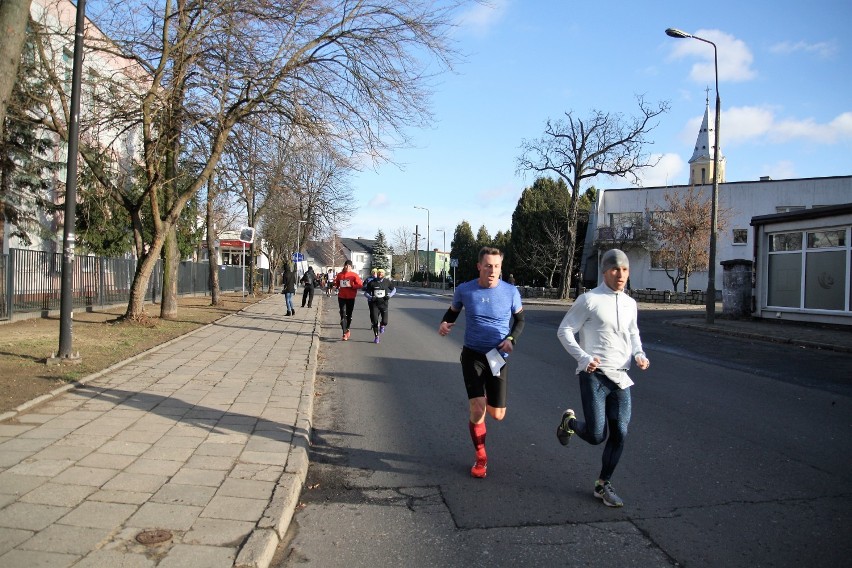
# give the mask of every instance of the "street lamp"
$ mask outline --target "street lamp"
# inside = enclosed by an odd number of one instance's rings
[[[712,45],[714,50],[715,90],[716,90],[715,109],[714,155],[714,164],[711,207],[711,227],[709,251],[708,281],[706,295],[706,322],[712,324],[715,318],[716,290],[715,291],[717,226],[718,190],[720,144],[719,146],[721,104],[719,92],[718,77],[718,60],[716,44],[708,40],[682,31],[674,28],[669,28],[664,31],[668,36],[681,39],[690,38]]]
[[[429,280],[429,275],[431,272],[429,259],[431,258],[429,256],[431,250],[430,245],[430,212],[428,208],[419,206],[414,206],[415,209],[419,209],[427,211],[427,283]]]
[[[444,265],[442,268],[442,290],[446,290],[446,260],[444,260]],[[446,233],[445,229],[436,229],[436,232],[442,232],[443,236],[443,246],[442,251],[445,255],[446,251]]]

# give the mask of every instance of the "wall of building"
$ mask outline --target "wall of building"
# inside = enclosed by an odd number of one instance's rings
[[[808,208],[845,203],[849,202],[852,195],[852,176],[724,183],[719,186],[719,211],[730,212],[727,229],[718,233],[717,240],[717,262],[735,259],[752,259],[754,238],[753,230],[750,224],[752,217],[779,212],[779,208],[801,207]],[[597,214],[594,226],[590,223],[589,229],[596,236],[600,227],[609,226],[610,214],[640,212],[644,215],[648,211],[665,209],[665,193],[687,191],[689,186],[679,186],[601,190],[597,206]],[[652,269],[650,254],[645,248],[627,249],[631,263],[631,285],[634,289],[653,288],[660,290],[671,290],[672,283],[663,270]],[[707,285],[707,271],[690,274],[689,290],[705,290]],[[733,229],[747,229],[747,242],[743,244],[733,244]],[[722,269],[716,266],[716,290],[722,290]],[[712,186],[708,185],[702,189],[708,200],[712,192]]]

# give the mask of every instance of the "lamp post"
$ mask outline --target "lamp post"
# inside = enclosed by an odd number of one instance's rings
[[[718,60],[716,44],[706,39],[692,35],[675,28],[669,28],[664,31],[668,36],[681,39],[690,38],[712,45],[714,50],[715,91],[716,89],[714,135],[714,164],[711,205],[711,226],[709,250],[708,282],[706,293],[706,322],[713,324],[715,317],[716,291],[715,287],[716,263],[717,224],[719,165],[720,144],[719,146],[721,104],[719,92],[718,75]]]
[[[429,276],[431,272],[430,263],[430,257],[429,255],[431,251],[430,244],[430,212],[428,208],[419,206],[414,206],[415,209],[419,209],[427,211],[427,283],[429,280]]]
[[[446,260],[444,260],[444,264],[442,267],[442,290],[446,290]],[[442,232],[443,236],[443,244],[442,253],[446,254],[446,233],[445,229],[436,229],[436,232]]]
[[[68,148],[66,174],[66,191],[64,209],[63,245],[62,266],[60,288],[60,323],[59,348],[55,357],[48,359],[49,363],[58,362],[81,363],[79,352],[73,353],[73,281],[75,237],[77,169],[79,138],[79,117],[84,40],[85,12],[85,0],[77,1],[72,73],[70,121],[68,127]]]

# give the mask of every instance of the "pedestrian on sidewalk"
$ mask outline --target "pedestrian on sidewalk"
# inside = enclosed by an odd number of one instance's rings
[[[645,370],[650,364],[643,350],[637,323],[637,306],[635,301],[624,292],[629,275],[629,259],[623,251],[614,248],[603,255],[601,265],[604,283],[579,296],[558,327],[557,336],[568,353],[576,360],[584,422],[578,420],[570,407],[564,412],[557,430],[557,438],[564,447],[574,433],[590,444],[597,445],[605,441],[600,474],[595,484],[594,495],[609,507],[622,507],[623,502],[613,489],[610,481],[623,450],[631,416],[631,387],[634,383],[627,374],[633,360],[640,369]],[[579,343],[574,335],[579,333]]]
[[[285,266],[283,278],[282,292],[285,296],[285,303],[287,311],[285,316],[291,316],[295,314],[295,309],[293,303],[293,298],[295,293],[297,276],[295,269],[291,269],[288,262]]]
[[[499,421],[505,417],[507,394],[507,367],[505,359],[512,353],[516,341],[524,328],[524,315],[520,295],[517,288],[500,279],[503,254],[498,248],[484,247],[479,251],[477,267],[479,277],[456,287],[451,305],[443,316],[438,331],[441,336],[446,336],[450,333],[461,310],[465,308],[466,326],[463,346],[460,358],[463,377],[469,401],[469,419],[468,430],[475,449],[475,462],[470,471],[472,477],[485,478],[487,471],[487,455],[485,446],[486,430],[486,414]]]
[[[302,277],[301,281],[304,285],[304,289],[301,307],[305,309],[306,303],[308,308],[312,307],[312,303],[314,295],[314,290],[316,286],[316,275],[311,265]]]
[[[376,277],[368,280],[364,287],[364,293],[368,300],[370,308],[370,316],[372,329],[374,333],[374,343],[378,344],[380,341],[380,334],[383,334],[388,323],[388,316],[389,300],[396,292],[396,288],[391,280],[385,278],[385,270],[381,268],[377,270]]]
[[[335,276],[334,286],[338,291],[338,301],[340,316],[340,324],[343,332],[342,341],[348,341],[351,335],[350,329],[355,300],[358,292],[362,287],[363,283],[359,275],[352,270],[352,260],[345,260],[342,271]]]

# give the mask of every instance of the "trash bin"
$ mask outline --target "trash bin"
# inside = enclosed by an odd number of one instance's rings
[[[733,259],[720,262],[723,268],[723,286],[722,293],[723,315],[736,319],[750,316],[752,312],[752,272],[753,262],[745,259]]]

